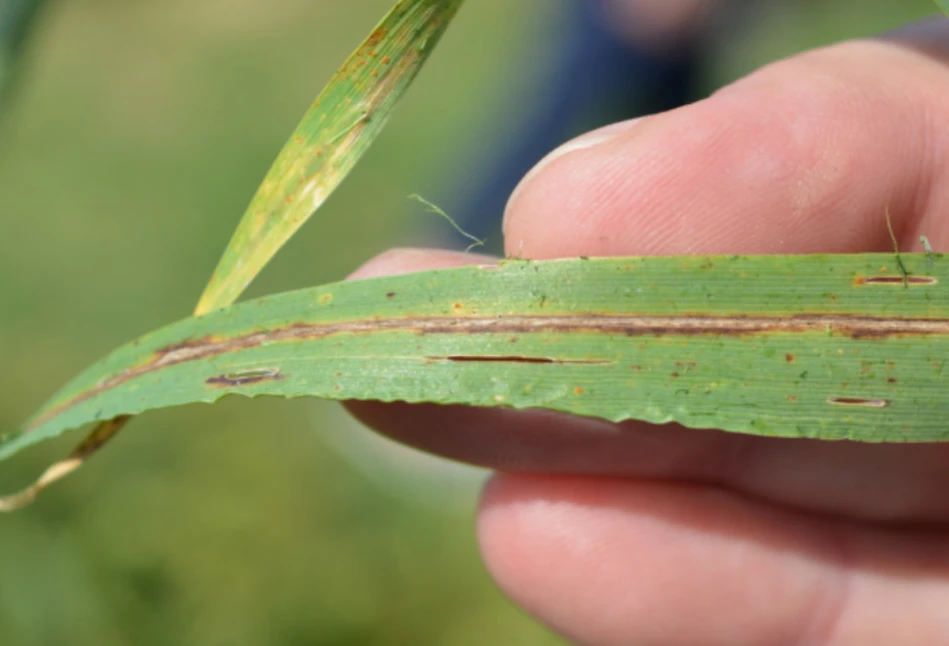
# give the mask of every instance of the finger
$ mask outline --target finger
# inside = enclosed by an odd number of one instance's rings
[[[945,118],[939,118],[944,70],[931,58],[902,69],[924,72],[932,88],[913,87],[921,77],[890,83],[890,69],[865,49],[854,47],[848,52],[823,52],[835,60],[809,61],[820,82],[853,104],[854,121],[882,140],[863,144],[835,110],[846,104],[820,97],[793,98],[794,76],[777,66],[703,103],[704,116],[683,111],[645,122],[569,148],[532,175],[512,201],[507,227],[510,247],[529,257],[607,253],[660,253],[852,251],[887,248],[886,231],[875,218],[889,204],[905,246],[922,231],[938,246],[946,247],[944,179]],[[863,527],[836,526],[774,510],[704,487],[627,481],[503,478],[487,492],[478,527],[486,561],[499,583],[524,606],[575,640],[592,644],[834,644],[945,643],[949,637],[941,608],[947,593],[945,537],[894,536]],[[708,478],[710,469],[742,489],[822,509],[851,501],[857,513],[888,514],[907,500],[945,516],[931,488],[946,485],[939,471],[947,456],[943,447],[890,447],[774,441],[720,435],[718,445],[699,432],[674,430],[649,448],[650,431],[640,425],[633,433],[646,456],[625,455],[643,475]],[[773,94],[774,106],[764,96],[757,106],[782,119],[782,101],[830,118],[831,128],[796,139],[793,114],[786,132],[773,139],[754,110],[733,106],[739,141],[702,130],[730,92],[752,107],[756,93]],[[861,60],[885,86],[879,95],[850,69],[853,56]],[[900,493],[891,498],[874,486],[891,474]],[[881,110],[899,115],[881,119],[860,103],[880,100]],[[891,511],[866,509],[883,495]],[[691,117],[699,120],[696,139],[688,137]],[[669,150],[659,150],[650,136],[669,141]],[[787,146],[789,157],[769,164]],[[742,146],[753,157],[743,166]],[[660,135],[634,132],[658,127]],[[896,595],[902,600],[898,609],[888,603]],[[615,148],[600,158],[599,147]],[[908,50],[898,57],[921,56]]]
[[[505,220],[506,250],[531,258],[588,255],[846,252],[890,249],[883,213],[888,207],[906,250],[919,247],[915,237],[925,233],[939,248],[949,242],[946,155],[949,132],[949,78],[941,60],[895,41],[857,41],[805,54],[768,66],[697,104],[586,135],[553,153],[528,175],[511,199]]]
[[[348,409],[365,424],[399,441],[445,457],[491,468],[515,472],[629,477],[687,481],[712,484],[799,509],[866,520],[900,523],[949,523],[949,503],[945,494],[949,487],[949,447],[942,445],[888,445],[761,437],[685,428],[675,424],[656,426],[638,422],[613,423],[544,411],[521,411],[433,405],[383,404],[375,402],[348,402]]]
[[[503,590],[524,608],[576,642],[593,645],[629,644],[710,646],[715,645],[823,646],[912,644],[923,646],[949,643],[949,621],[943,609],[949,601],[949,547],[946,534],[897,534],[878,529],[801,516],[707,487],[624,480],[546,478],[500,475],[486,488],[479,515],[478,532],[485,562]]]

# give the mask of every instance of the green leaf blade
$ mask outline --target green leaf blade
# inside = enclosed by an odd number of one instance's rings
[[[342,181],[385,125],[394,106],[413,80],[461,4],[462,0],[412,0],[398,3],[340,68],[307,112],[278,156],[251,202],[200,299],[195,313],[203,313],[231,304],[280,248],[304,223]]]
[[[872,441],[949,441],[943,360],[949,349],[949,262],[944,256],[902,255],[911,277],[905,286],[893,255],[848,256],[809,256],[576,259],[544,262],[510,261],[499,267],[469,267],[342,283],[269,297],[182,321],[122,347],[68,385],[21,430],[0,438],[0,457],[75,426],[165,406],[214,401],[227,394],[297,396],[549,409],[617,421],[631,419],[773,436]]]

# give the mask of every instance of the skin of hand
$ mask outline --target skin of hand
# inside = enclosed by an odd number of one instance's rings
[[[616,424],[547,412],[362,402],[348,405],[363,422],[394,438],[435,453],[498,469],[482,496],[476,525],[484,561],[501,588],[526,610],[571,640],[592,645],[635,644],[642,646],[844,646],[949,645],[949,445],[884,445],[766,438],[633,422]],[[552,153],[525,178],[509,203],[504,226],[507,253],[535,259],[588,255],[838,253],[892,250],[883,215],[888,207],[903,251],[919,251],[918,235],[925,234],[938,252],[949,247],[949,21],[938,18],[881,39],[852,41],[804,53],[763,68],[693,105],[589,133]],[[369,262],[355,274],[361,277],[481,262],[481,257],[437,251],[393,250]]]

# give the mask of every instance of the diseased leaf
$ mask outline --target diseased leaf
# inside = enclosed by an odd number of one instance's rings
[[[343,65],[318,97],[279,154],[245,213],[199,302],[196,313],[203,313],[231,304],[273,256],[323,202],[349,172],[385,125],[395,104],[418,72],[463,0],[412,0],[398,3]]]
[[[464,0],[403,0],[396,5],[341,67],[310,108],[271,167],[238,226],[194,312],[201,314],[232,304],[277,251],[295,233],[346,176],[385,125],[396,102],[411,83]],[[12,496],[0,497],[0,510],[16,509],[33,500],[45,487],[74,470],[122,429],[132,417],[126,416],[103,420],[67,458],[47,468],[34,485]],[[33,0],[13,4],[39,6]]]
[[[260,299],[176,323],[121,348],[67,385],[20,431],[0,437],[0,457],[75,426],[165,406],[214,401],[227,394],[299,396],[551,409],[612,420],[637,419],[773,436],[889,442],[948,440],[945,359],[949,345],[949,262],[942,255],[908,254],[901,258],[910,275],[904,279],[893,254],[852,255],[612,258],[505,262],[500,266],[468,267],[333,284]]]

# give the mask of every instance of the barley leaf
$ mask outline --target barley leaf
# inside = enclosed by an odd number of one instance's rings
[[[613,258],[507,262],[498,267],[467,267],[333,284],[254,300],[176,323],[122,347],[68,384],[20,430],[0,437],[0,457],[72,427],[167,406],[214,401],[227,394],[419,402],[548,409],[613,420],[635,419],[772,436],[887,442],[949,441],[946,358],[949,354],[949,260],[945,255],[905,254],[900,259],[910,273],[905,279],[893,254],[853,255]]]

